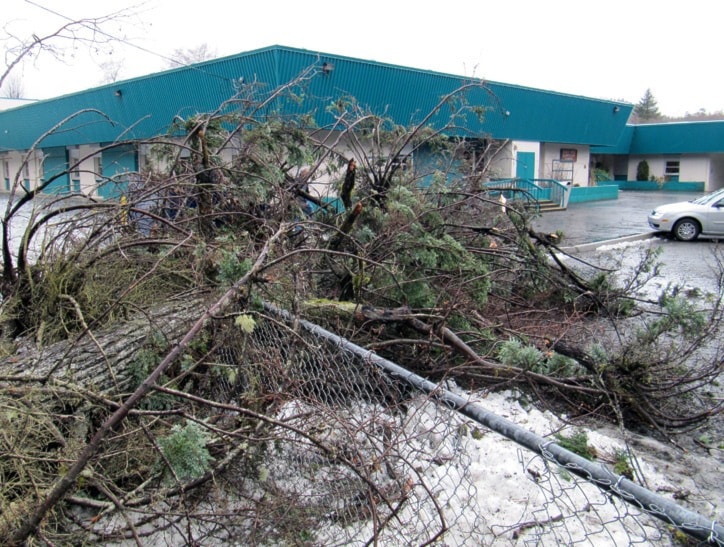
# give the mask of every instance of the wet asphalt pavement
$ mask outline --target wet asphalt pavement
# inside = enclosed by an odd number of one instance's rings
[[[570,246],[608,240],[638,234],[652,232],[647,223],[647,216],[656,206],[677,201],[687,201],[703,195],[703,193],[675,192],[661,192],[619,191],[619,199],[569,204],[568,210],[545,213],[534,222],[534,227],[539,231],[550,233],[560,230],[564,235],[564,245]]]
[[[616,267],[620,262],[624,269],[634,267],[646,248],[652,246],[660,249],[661,276],[652,283],[651,289],[662,288],[671,283],[684,287],[695,287],[705,292],[718,293],[718,278],[723,275],[721,262],[724,258],[724,241],[700,239],[692,242],[680,242],[668,237],[646,237],[656,233],[648,227],[647,216],[657,205],[694,199],[703,193],[619,191],[619,200],[611,200],[570,204],[568,210],[546,213],[534,220],[533,227],[538,231],[550,234],[559,230],[563,233],[562,248],[573,249],[571,254],[577,255],[603,267]],[[634,237],[629,242],[617,240],[638,234],[645,236],[638,239]]]

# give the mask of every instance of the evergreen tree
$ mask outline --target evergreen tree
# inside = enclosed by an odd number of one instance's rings
[[[640,101],[634,108],[634,114],[639,121],[655,121],[662,118],[662,116],[658,108],[656,99],[650,89],[647,89]]]

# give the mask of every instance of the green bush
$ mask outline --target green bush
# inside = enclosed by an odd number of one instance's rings
[[[646,160],[643,160],[638,163],[637,168],[636,181],[648,181],[650,176],[650,171],[649,166]]]

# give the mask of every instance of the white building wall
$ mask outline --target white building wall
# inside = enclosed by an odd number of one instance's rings
[[[650,177],[663,177],[665,169],[665,159],[661,156],[656,157],[650,156],[646,157],[642,156],[631,156],[630,158],[628,172],[628,179],[632,181],[636,181],[638,166],[641,161],[647,161],[649,168],[649,173]]]
[[[0,161],[2,164],[2,182],[0,186],[0,190],[5,192],[10,191],[17,180],[27,188],[32,189],[36,188],[43,173],[43,161],[41,151],[35,150],[31,155],[26,165],[23,167],[23,162],[26,152],[22,151],[10,151],[0,155]]]
[[[705,187],[707,191],[714,191],[724,187],[724,154],[714,154],[710,160],[710,174],[708,183]]]
[[[508,142],[499,149],[488,165],[488,176],[491,178],[511,178],[515,176],[515,156],[513,151],[514,143]]]
[[[380,150],[361,149],[362,144],[360,140],[349,135],[342,135],[338,132],[329,132],[324,141],[324,146],[334,149],[335,153],[329,156],[327,160],[320,164],[309,181],[309,193],[321,199],[337,197],[337,188],[344,179],[347,169],[347,160],[354,159],[357,164],[357,177],[356,186],[363,184],[359,177],[363,167],[363,160],[375,161],[375,155],[380,155],[379,161],[387,161],[388,157],[393,151],[389,146]],[[401,160],[405,162],[406,167],[412,168],[414,160],[413,147],[409,145],[399,153]],[[299,173],[290,173],[299,176],[304,170],[314,167],[310,165],[301,168]]]
[[[664,183],[666,175],[666,163],[672,161],[679,161],[679,173],[678,180],[682,182],[704,182],[705,189],[710,189],[710,185],[712,170],[712,161],[709,155],[687,155],[683,156],[662,155],[658,156],[631,156],[629,160],[628,169],[628,180],[635,181],[639,163],[644,160],[649,164],[649,176]]]
[[[562,155],[562,150],[575,150],[575,159],[572,165],[572,177],[571,182],[573,186],[588,186],[590,178],[590,147],[586,145],[578,145],[554,143],[545,143],[541,146],[542,154],[540,163],[542,167],[540,178],[560,178],[555,176],[554,169],[554,160],[566,159],[568,152]]]
[[[102,179],[102,167],[102,155],[99,151],[99,145],[81,145],[79,148],[81,160],[81,168],[80,191],[86,195],[93,196],[97,195],[98,182]]]
[[[698,182],[703,181],[705,184],[705,188],[708,187],[710,176],[710,157],[701,155],[700,156],[689,155],[680,158],[680,174],[679,181]]]
[[[38,188],[44,177],[44,155],[41,149],[33,151],[26,167],[22,167],[25,155],[24,151],[12,151],[0,154],[0,166],[2,178],[0,182],[0,191],[6,192],[10,190],[19,172],[20,172],[20,180],[29,190]],[[85,194],[91,196],[97,195],[98,182],[102,179],[98,174],[100,164],[99,145],[81,145],[68,150],[69,162],[69,167],[75,163],[74,159],[80,160],[80,164],[69,173],[70,186],[69,191],[80,191]]]

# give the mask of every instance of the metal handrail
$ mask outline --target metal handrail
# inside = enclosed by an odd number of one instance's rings
[[[563,209],[567,208],[570,196],[570,186],[555,179],[530,179],[512,178],[496,180],[485,183],[485,187],[492,190],[499,190],[505,194],[506,199],[520,199],[538,202],[546,200],[550,200]]]

